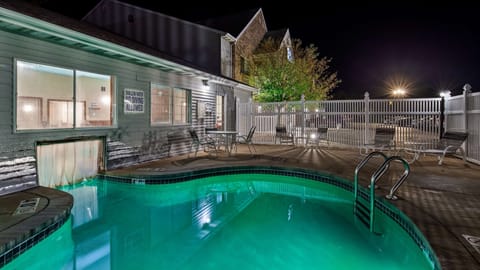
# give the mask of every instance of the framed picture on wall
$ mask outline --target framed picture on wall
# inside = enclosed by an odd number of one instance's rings
[[[144,91],[140,90],[130,89],[124,89],[124,112],[127,113],[144,113],[144,109],[145,101]]]

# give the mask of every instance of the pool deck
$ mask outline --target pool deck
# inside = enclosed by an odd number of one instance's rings
[[[392,203],[408,215],[426,237],[433,248],[440,262],[442,269],[480,269],[480,166],[470,163],[464,164],[462,160],[452,157],[445,158],[442,166],[438,166],[436,156],[425,156],[411,165],[411,174],[397,192],[399,199]],[[252,165],[257,166],[271,166],[310,169],[334,174],[349,180],[353,179],[355,167],[364,157],[356,150],[329,147],[311,148],[288,146],[256,145],[257,151],[254,155],[250,155],[247,148],[240,146],[238,152],[229,157],[223,154],[217,156],[201,153],[196,157],[185,155],[164,159],[122,169],[109,171],[108,174],[125,176],[132,175],[136,176],[187,171],[208,168]],[[70,202],[68,195],[60,196],[48,189],[39,187],[25,191],[0,197],[0,250],[17,234],[17,239],[24,237],[23,231],[38,230],[39,224],[44,227],[51,222],[52,217],[63,216]],[[39,212],[24,217],[12,216],[12,212],[18,205],[19,201],[34,196],[40,197]],[[395,162],[386,175],[380,180],[378,194],[385,194],[404,171],[401,164]],[[360,183],[365,187],[371,175],[383,160],[379,158],[373,158],[360,173]]]

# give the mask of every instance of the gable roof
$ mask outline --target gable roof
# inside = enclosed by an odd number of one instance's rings
[[[274,40],[278,40],[282,41],[285,37],[288,31],[288,28],[282,28],[284,29],[280,29],[269,31],[265,34],[262,40],[263,41],[269,38],[273,38]]]
[[[96,27],[88,23],[67,17],[62,15],[22,1],[14,1],[0,0],[0,30],[7,31],[37,39],[85,51],[103,56],[158,69],[167,72],[171,72],[185,76],[192,76],[200,78],[206,78],[219,83],[240,87],[252,91],[256,90],[247,85],[221,75],[209,73],[184,60],[168,55],[139,43]]]
[[[223,31],[228,33],[237,38],[248,25],[250,22],[261,9],[252,9],[237,13],[208,19],[197,22],[198,23],[209,27],[215,29]]]
[[[288,28],[284,28],[282,29],[275,30],[271,31],[268,31],[263,37],[261,41],[255,49],[253,54],[258,54],[271,52],[279,49],[282,47],[282,41],[283,43],[286,37],[289,40],[285,41],[289,44],[283,44],[285,46],[290,46],[290,39],[289,30]],[[267,39],[273,39],[275,47],[277,48],[270,48],[270,51],[265,49],[261,46]]]

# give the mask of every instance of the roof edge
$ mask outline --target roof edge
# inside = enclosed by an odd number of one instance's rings
[[[194,76],[200,78],[209,78],[225,85],[234,86],[246,89],[258,90],[248,85],[223,76],[213,74],[203,71],[178,63],[168,60],[143,52],[133,49],[83,33],[74,30],[63,26],[52,23],[0,6],[0,21],[2,21],[41,33],[47,34],[71,41],[80,43],[103,50],[138,59],[147,63],[163,66],[177,72],[189,72]]]
[[[260,14],[262,14],[263,17],[263,12],[262,8],[259,8],[257,12],[254,15],[247,24],[238,35],[236,38],[237,39],[239,39],[243,34],[256,17]],[[265,26],[266,26],[266,23],[264,18]],[[267,29],[268,32],[268,28],[266,27]]]
[[[156,11],[145,8],[131,4],[116,0],[103,0],[98,4],[91,10],[81,19],[83,20],[89,15],[94,12],[98,7],[99,9],[99,5],[105,2],[113,2],[127,7],[134,8],[138,10],[144,11],[144,12],[158,15],[163,16],[169,19],[192,25],[212,31],[222,35],[224,35],[226,32],[206,26],[182,19],[166,14]]]
[[[104,3],[103,2],[107,1],[106,0],[102,0],[96,4],[88,13],[81,18],[82,21],[92,13],[98,8],[99,8],[100,5]]]

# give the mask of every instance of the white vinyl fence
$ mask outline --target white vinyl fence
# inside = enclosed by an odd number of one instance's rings
[[[445,100],[445,125],[448,130],[464,130],[468,132],[468,138],[464,146],[468,159],[473,162],[480,163],[480,92],[472,93],[467,89],[460,95],[452,97],[447,97]]]
[[[275,144],[275,126],[285,126],[288,132],[294,135],[296,143],[303,143],[309,134],[320,127],[328,128],[327,135],[329,143],[351,147],[360,147],[373,142],[376,127],[395,127],[395,143],[398,148],[409,147],[413,144],[436,144],[444,130],[468,130],[469,136],[465,148],[467,155],[471,161],[478,162],[480,158],[480,93],[470,93],[466,90],[463,95],[452,97],[446,97],[444,101],[440,98],[390,99],[370,99],[366,92],[364,99],[353,100],[306,101],[271,103],[239,103],[237,109],[237,130],[242,134],[246,134],[252,125],[257,126],[254,138],[254,143]],[[444,119],[442,117],[442,102],[444,102]],[[444,120],[443,129],[441,123]]]
[[[433,143],[440,138],[440,98],[416,99],[370,99],[367,92],[365,98],[360,100],[339,100],[284,102],[280,103],[249,103],[239,104],[238,111],[239,124],[238,129],[241,134],[245,134],[253,124],[257,127],[254,138],[255,143],[275,143],[275,126],[285,126],[288,132],[293,134],[297,142],[302,143],[308,135],[320,127],[328,128],[327,135],[329,142],[356,147],[362,147],[365,143],[372,143],[375,127],[395,127],[395,144],[400,147],[405,144],[414,142]]]

